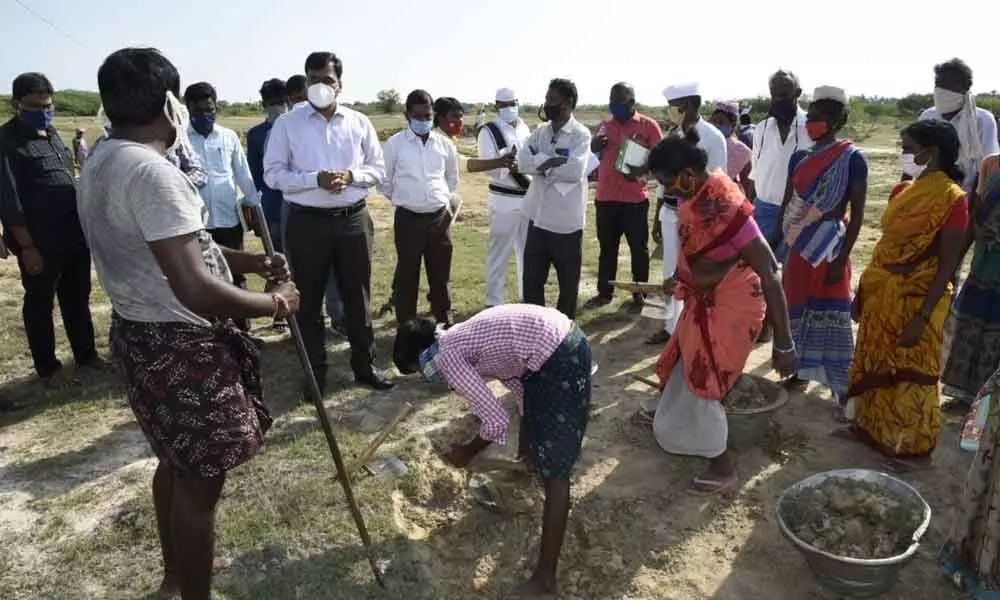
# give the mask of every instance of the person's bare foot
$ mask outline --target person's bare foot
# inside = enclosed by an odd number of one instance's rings
[[[556,600],[558,595],[555,581],[549,582],[545,582],[539,578],[534,577],[519,585],[513,589],[507,600]]]
[[[158,590],[152,597],[156,600],[178,600],[181,596],[180,581],[178,576],[173,574],[166,574],[163,579]]]

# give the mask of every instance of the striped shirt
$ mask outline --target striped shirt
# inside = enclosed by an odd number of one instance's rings
[[[503,445],[507,442],[509,417],[503,405],[490,390],[486,382],[491,379],[499,379],[515,395],[520,406],[523,393],[522,379],[527,373],[539,371],[572,329],[574,323],[556,309],[523,304],[507,304],[490,308],[442,333],[438,340],[440,351],[438,362],[441,371],[450,387],[469,401],[472,412],[481,420],[480,435],[483,439]]]

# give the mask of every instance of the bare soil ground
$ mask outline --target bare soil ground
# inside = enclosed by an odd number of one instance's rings
[[[347,458],[355,456],[406,400],[416,408],[382,449],[401,457],[409,471],[399,479],[361,478],[356,489],[380,556],[388,560],[386,592],[373,584],[311,407],[298,404],[299,367],[288,340],[268,344],[263,351],[266,399],[278,417],[264,454],[231,473],[220,508],[218,551],[229,563],[216,574],[217,599],[357,599],[456,600],[493,598],[525,576],[535,559],[541,509],[541,490],[527,475],[493,471],[485,475],[497,506],[493,511],[476,502],[468,486],[475,473],[452,470],[437,457],[434,448],[474,430],[462,400],[437,387],[407,377],[391,393],[371,394],[352,385],[343,340],[330,338],[332,373],[327,403]],[[616,305],[580,318],[600,367],[594,381],[593,415],[574,482],[574,505],[561,564],[562,598],[573,600],[798,600],[831,598],[818,589],[803,560],[780,535],[773,511],[781,490],[812,473],[835,468],[882,468],[882,460],[867,448],[830,436],[832,404],[821,389],[795,395],[768,425],[732,423],[733,432],[754,428],[762,435],[738,444],[741,488],[730,495],[706,498],[688,492],[689,481],[704,467],[703,461],[665,455],[647,431],[630,423],[629,416],[654,392],[630,378],[633,373],[649,375],[658,350],[642,342],[661,323],[643,316],[629,316]],[[97,379],[65,392],[48,392],[28,377],[30,369],[19,321],[20,288],[14,264],[0,263],[0,368],[7,379],[1,393],[27,405],[21,412],[0,414],[0,599],[86,599],[146,597],[162,576],[148,485],[155,464],[114,379]],[[950,507],[957,503],[971,456],[957,450],[958,420],[949,418],[931,470],[906,476],[936,511],[924,544],[888,600],[958,598],[933,560],[951,525]],[[481,307],[486,222],[482,177],[464,176],[465,216],[456,229],[454,284],[457,308],[466,316]],[[392,271],[391,218],[384,202],[378,200],[374,301],[385,300]],[[592,292],[596,253],[592,220],[588,225],[583,302]],[[768,365],[768,347],[754,352],[746,372],[775,378]],[[94,303],[101,344],[105,343],[109,308],[98,291]],[[383,357],[389,352],[393,322],[379,322],[377,344]],[[866,228],[856,262],[862,266],[877,232]]]

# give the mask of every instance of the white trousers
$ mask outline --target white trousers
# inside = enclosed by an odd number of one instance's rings
[[[486,260],[486,305],[491,306],[504,305],[510,256],[513,252],[516,262],[517,284],[518,295],[515,301],[520,303],[523,298],[523,259],[528,227],[528,221],[519,210],[513,211],[495,207],[491,197],[490,208],[490,227],[488,249]]]
[[[664,280],[674,277],[677,265],[679,252],[678,219],[677,211],[663,205],[659,216],[661,224],[663,257],[663,276]],[[664,328],[667,333],[672,335],[676,328],[683,308],[683,303],[675,298],[670,297],[665,299],[665,323]]]

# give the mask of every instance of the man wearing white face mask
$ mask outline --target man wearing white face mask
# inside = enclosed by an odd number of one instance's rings
[[[920,120],[938,119],[950,122],[959,134],[960,146],[959,165],[966,173],[963,186],[967,193],[974,193],[980,165],[986,156],[1000,152],[997,135],[997,123],[995,117],[987,110],[976,106],[974,97],[970,92],[973,82],[973,72],[964,61],[956,58],[935,66],[934,107],[925,110],[920,116]]]
[[[333,271],[343,303],[351,352],[351,366],[357,382],[377,390],[387,390],[394,385],[374,369],[374,339],[370,304],[371,257],[374,228],[366,204],[370,188],[381,183],[385,173],[384,159],[374,126],[366,116],[337,102],[341,87],[342,61],[331,52],[314,52],[305,61],[309,105],[299,107],[276,121],[271,131],[264,158],[264,179],[268,186],[282,191],[288,207],[285,242],[293,274],[302,293],[301,329],[304,342],[321,391],[325,391],[327,362],[322,311],[325,287]]]
[[[519,173],[516,164],[516,156],[523,148],[531,133],[524,121],[519,117],[517,96],[511,88],[500,88],[495,95],[495,106],[499,117],[481,128],[478,134],[478,158],[468,161],[468,171],[473,172],[489,171],[491,175],[488,197],[490,220],[490,231],[488,251],[486,262],[487,278],[486,301],[487,307],[504,304],[509,261],[511,254],[515,254],[519,302],[523,297],[523,261],[528,222],[520,210],[531,180],[529,176]]]

